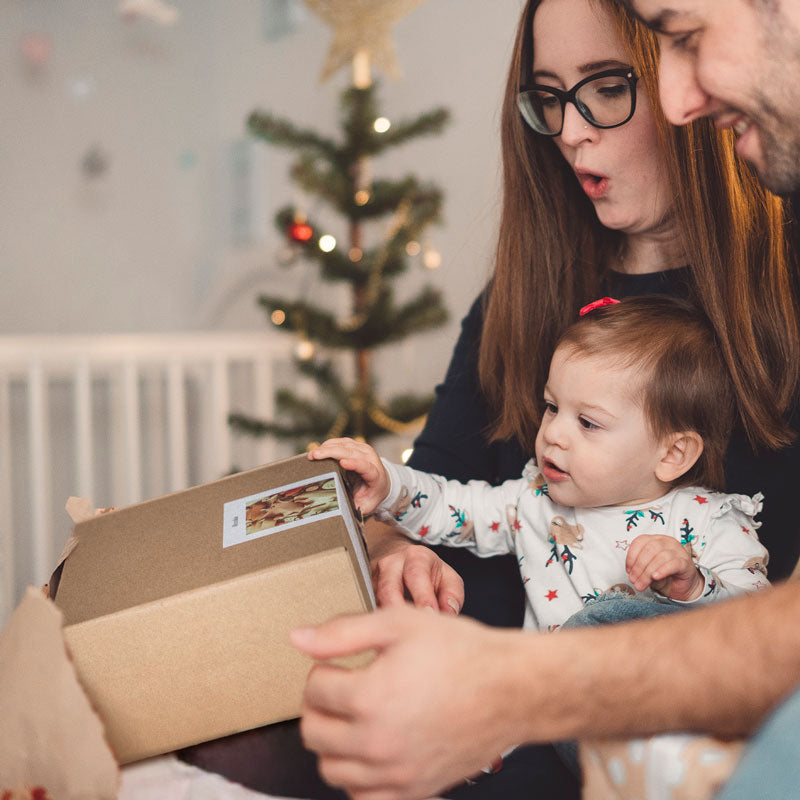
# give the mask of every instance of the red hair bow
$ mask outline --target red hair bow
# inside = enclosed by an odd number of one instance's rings
[[[603,297],[592,302],[582,307],[579,312],[579,316],[583,316],[600,307],[621,303],[619,300],[609,297]]]

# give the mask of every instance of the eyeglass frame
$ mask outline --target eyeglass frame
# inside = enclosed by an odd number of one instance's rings
[[[571,102],[584,120],[594,127],[600,129],[612,129],[626,124],[634,116],[636,105],[636,86],[638,77],[632,67],[624,67],[605,70],[590,75],[581,80],[567,91],[543,84],[531,84],[521,86],[517,94],[518,107],[524,93],[536,90],[548,92],[557,98],[561,105],[561,125],[557,132],[546,132],[535,129],[520,110],[523,121],[536,133],[546,136],[559,136],[562,132],[567,103]],[[631,98],[630,111],[627,117],[620,122],[609,125],[603,125],[586,115],[591,110],[575,96],[579,89],[588,83],[604,77],[621,77],[626,79],[631,91]]]
[[[567,102],[571,102],[584,120],[594,127],[600,129],[610,129],[624,125],[632,119],[636,106],[636,85],[639,78],[632,67],[612,69],[596,73],[581,80],[568,91],[561,90],[541,84],[523,84],[522,79],[533,73],[533,34],[532,30],[534,15],[539,3],[534,0],[529,0],[524,25],[520,57],[520,75],[517,92],[517,108],[523,123],[535,133],[543,136],[554,137],[562,134]],[[622,122],[609,126],[599,125],[586,117],[574,95],[579,88],[594,79],[612,75],[626,77],[631,88],[631,110],[629,116]],[[537,88],[546,90],[554,94],[561,101],[562,125],[557,133],[544,133],[533,128],[520,110],[520,97],[523,93]]]

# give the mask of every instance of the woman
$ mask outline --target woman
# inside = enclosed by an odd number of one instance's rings
[[[613,2],[606,0],[529,0],[520,23],[506,89],[502,118],[504,197],[493,279],[467,316],[449,370],[409,465],[464,481],[476,478],[496,483],[518,476],[531,451],[541,410],[541,394],[554,343],[581,305],[601,295],[624,296],[654,292],[693,297],[705,310],[716,330],[735,384],[741,425],[732,438],[725,460],[727,491],[766,495],[760,537],[770,552],[770,579],[788,576],[800,551],[793,513],[793,477],[800,472],[800,450],[790,445],[796,421],[799,341],[793,274],[785,240],[785,211],[781,201],[761,188],[747,167],[735,157],[732,131],[717,131],[709,120],[674,129],[666,123],[657,104],[657,49],[653,36]],[[465,578],[465,613],[499,626],[522,624],[523,595],[514,558],[481,561],[461,552],[437,550]],[[401,595],[401,579],[415,600],[431,594],[414,573],[424,561],[435,585],[443,567],[409,543],[383,543],[392,553],[376,560],[376,572],[388,581],[378,595],[390,600]],[[544,749],[535,751],[534,779],[521,777],[519,787],[556,774],[558,763]],[[571,796],[564,783],[549,796]],[[485,783],[503,780],[505,769]]]

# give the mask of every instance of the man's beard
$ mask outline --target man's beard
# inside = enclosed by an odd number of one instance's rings
[[[760,178],[766,187],[776,194],[785,194],[800,189],[800,120],[798,126],[792,130],[776,131],[775,126],[765,127],[759,126],[759,134],[761,139],[762,155],[764,166],[757,170]]]
[[[764,25],[761,43],[765,53],[770,53],[770,68],[766,70],[757,93],[753,100],[753,108],[759,111],[753,118],[759,132],[763,166],[757,170],[762,181],[772,192],[784,194],[800,189],[800,47],[797,40],[800,33],[782,12],[777,3],[762,0],[762,18]]]

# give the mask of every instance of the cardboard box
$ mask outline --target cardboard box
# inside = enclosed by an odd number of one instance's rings
[[[74,527],[76,545],[54,575],[49,592],[64,614],[64,635],[82,685],[106,726],[108,740],[121,764],[297,716],[310,661],[289,645],[288,633],[297,626],[319,623],[339,614],[365,611],[374,607],[367,557],[343,473],[336,461],[312,461],[299,456],[85,520]]]

